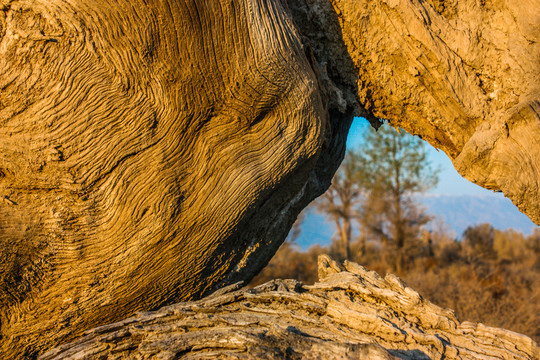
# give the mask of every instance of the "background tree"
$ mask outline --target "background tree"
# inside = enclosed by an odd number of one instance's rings
[[[315,206],[318,211],[326,215],[335,225],[337,232],[332,240],[331,254],[340,260],[349,259],[351,255],[350,250],[350,244],[352,240],[353,228],[353,223],[358,216],[358,206],[362,196],[363,189],[362,184],[357,181],[357,174],[362,171],[362,159],[356,151],[348,151],[342,164],[332,180],[332,186],[315,202]]]
[[[399,132],[385,123],[377,132],[369,131],[366,136],[366,140],[358,150],[358,155],[363,166],[356,174],[356,181],[364,187],[368,195],[361,207],[361,219],[363,230],[370,234],[375,236],[382,240],[384,246],[392,245],[396,249],[395,268],[399,273],[404,264],[406,247],[413,247],[420,238],[422,228],[430,219],[413,195],[424,192],[435,186],[438,181],[437,170],[432,167],[427,156],[426,148],[420,138],[412,136],[403,131]]]
[[[364,140],[357,148],[347,153],[342,166],[335,175],[330,189],[316,203],[317,209],[327,215],[335,224],[338,231],[335,242],[338,246],[341,257],[349,258],[354,222],[360,227],[360,251],[364,250],[366,240],[370,238],[381,242],[384,247],[392,246],[397,250],[394,264],[398,273],[404,262],[405,248],[414,245],[414,240],[420,239],[420,230],[430,219],[412,195],[426,191],[438,184],[437,171],[430,165],[424,145],[421,140],[406,133],[397,131],[385,123],[377,132],[370,128],[366,133]]]

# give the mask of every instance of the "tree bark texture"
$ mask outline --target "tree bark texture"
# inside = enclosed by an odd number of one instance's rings
[[[0,2],[0,170],[0,244],[2,248],[0,287],[1,331],[0,353],[33,355],[99,324],[120,320],[138,311],[200,297],[224,285],[251,278],[268,262],[287,234],[299,211],[326,189],[342,157],[352,112],[336,113],[330,120],[316,67],[286,7],[278,1],[178,1],[25,0]]]
[[[466,1],[437,3],[414,0],[393,1],[253,0],[209,1],[197,0],[0,0],[0,351],[6,358],[31,357],[80,335],[84,330],[178,301],[197,299],[225,285],[252,278],[268,261],[280,245],[300,210],[326,189],[343,155],[346,136],[353,115],[390,119],[393,124],[420,135],[449,154],[460,172],[483,186],[501,189],[536,222],[540,221],[538,202],[539,184],[538,45],[537,1],[495,2]]]
[[[275,280],[252,289],[240,289],[238,284],[223,289],[199,301],[175,304],[153,312],[143,312],[123,321],[93,329],[75,342],[61,346],[44,354],[42,360],[107,358],[112,359],[190,359],[213,358],[242,359],[516,359],[537,359],[540,354],[539,346],[528,337],[509,331],[457,320],[453,312],[430,303],[394,275],[383,277],[354,263],[346,262],[341,266],[326,256],[320,256],[319,261],[319,282],[311,286],[306,286],[294,280]]]

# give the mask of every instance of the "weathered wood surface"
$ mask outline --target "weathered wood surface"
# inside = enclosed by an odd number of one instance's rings
[[[118,321],[140,311],[201,297],[225,285],[252,278],[275,253],[300,210],[326,189],[343,155],[347,131],[354,114],[368,117],[375,124],[380,116],[426,139],[449,154],[462,174],[484,186],[502,190],[535,221],[539,222],[539,176],[538,57],[538,1],[445,1],[393,0],[371,1],[333,0],[215,0],[0,0],[0,351],[6,358],[31,357],[75,337],[100,324]]]
[[[252,289],[238,289],[241,285],[232,285],[198,301],[175,304],[153,312],[143,312],[123,321],[93,329],[80,339],[52,350],[42,356],[41,360],[80,359],[191,359],[214,358],[249,359],[516,359],[538,359],[540,352],[538,345],[528,337],[509,331],[458,320],[451,310],[440,308],[423,298],[394,275],[382,277],[354,263],[346,262],[341,267],[325,255],[319,258],[319,282],[311,286],[306,286],[294,280],[275,280]]]
[[[36,354],[99,324],[121,320],[139,311],[200,297],[222,286],[252,277],[265,265],[278,248],[301,209],[326,189],[342,157],[351,116],[337,113],[330,120],[315,66],[288,12],[279,1],[7,0],[1,0],[0,5],[0,311],[1,332],[0,354]]]
[[[482,1],[478,0],[289,0],[298,27],[314,43],[315,56],[333,81],[331,88],[341,89],[334,103],[355,107],[360,115],[366,113],[371,118],[383,118],[413,134],[417,134],[448,155],[461,175],[485,188],[501,191],[535,222],[540,225],[540,74],[540,0],[513,1],[509,0]]]

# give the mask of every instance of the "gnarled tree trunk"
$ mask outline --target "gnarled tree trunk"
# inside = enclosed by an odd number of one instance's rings
[[[435,3],[410,0],[397,1],[261,0],[205,1],[197,0],[0,0],[0,351],[6,357],[33,356],[80,335],[84,330],[173,302],[199,298],[225,285],[251,278],[268,262],[286,235],[299,210],[326,189],[343,155],[346,135],[353,115],[367,116],[375,125],[379,116],[420,135],[449,154],[462,174],[482,185],[502,190],[534,220],[539,220],[538,24],[533,2],[489,3],[470,1]]]
[[[0,244],[2,248],[0,294],[3,354],[38,353],[99,324],[119,320],[134,313],[177,301],[198,298],[221,286],[254,276],[277,250],[299,211],[327,187],[343,153],[352,111],[329,117],[317,68],[285,6],[277,1],[103,1],[25,0],[1,2],[0,97],[0,196]]]

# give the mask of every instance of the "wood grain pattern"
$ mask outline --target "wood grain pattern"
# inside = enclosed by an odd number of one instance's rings
[[[273,255],[300,209],[329,185],[333,167],[338,167],[350,118],[329,120],[320,91],[319,80],[286,8],[276,1],[101,1],[2,1],[0,127],[0,194],[5,200],[0,206],[0,244],[2,248],[0,294],[2,333],[0,353],[33,355],[98,324],[119,320],[139,310],[155,308],[168,303],[200,297],[224,284],[252,277]],[[321,172],[314,171],[317,161],[328,161]]]

